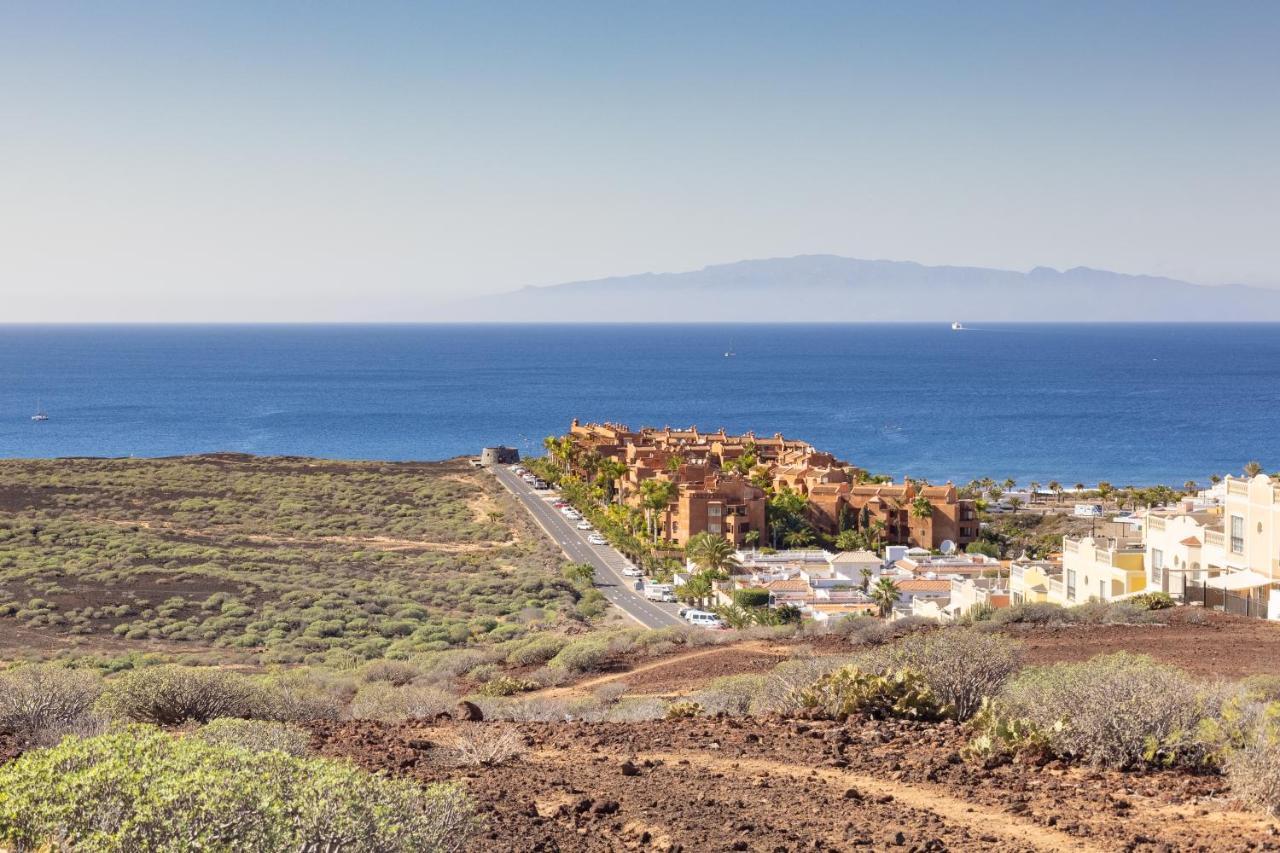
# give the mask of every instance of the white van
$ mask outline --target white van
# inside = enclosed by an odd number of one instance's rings
[[[724,628],[724,625],[720,618],[713,613],[697,610],[690,610],[684,614],[684,619],[692,625],[699,627],[714,629]]]

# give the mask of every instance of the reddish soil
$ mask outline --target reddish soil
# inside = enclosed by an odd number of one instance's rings
[[[1186,622],[1188,610],[1169,611],[1168,622],[1150,625],[1084,625],[1009,631],[1026,643],[1027,662],[1032,664],[1085,660],[1096,655],[1123,650],[1147,654],[1203,677],[1239,678],[1254,674],[1280,674],[1280,623],[1206,612],[1203,625]]]
[[[1172,772],[1131,773],[1017,764],[985,769],[960,757],[966,734],[953,724],[853,721],[846,724],[775,720],[697,719],[626,724],[586,723],[519,724],[528,751],[501,767],[460,769],[449,764],[447,745],[462,732],[505,723],[380,724],[366,721],[312,724],[313,746],[320,754],[348,757],[364,767],[427,782],[460,779],[480,804],[487,826],[477,850],[600,851],[627,849],[780,851],[874,849],[991,851],[1146,850],[1280,850],[1275,822],[1235,810],[1221,778]]]

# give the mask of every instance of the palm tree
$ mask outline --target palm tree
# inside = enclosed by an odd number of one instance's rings
[[[1033,504],[1036,502],[1039,489],[1041,484],[1036,481],[1029,482],[1029,502]]]
[[[1100,497],[1104,502],[1109,499],[1114,492],[1114,489],[1111,483],[1107,481],[1099,481],[1097,488]]]
[[[870,580],[873,574],[872,570],[870,568],[863,566],[860,570],[862,581],[861,587],[864,594],[868,591]]]
[[[1193,493],[1198,491],[1198,484],[1193,480],[1189,480],[1184,483],[1184,491],[1188,493]]]
[[[718,574],[730,572],[740,565],[735,555],[735,547],[724,537],[708,532],[703,532],[691,537],[685,548],[686,556],[694,562],[702,571]]]
[[[757,547],[760,539],[760,531],[752,529],[746,532],[743,537],[745,544],[750,545],[753,549]]]
[[[807,527],[803,527],[798,529],[789,531],[784,534],[783,539],[784,544],[787,548],[792,549],[804,548],[812,544],[814,540],[813,531]]]
[[[1082,496],[1085,489],[1085,484],[1082,482],[1078,482],[1073,486],[1077,496]]]
[[[1247,477],[1251,478],[1255,477],[1262,472],[1263,468],[1260,462],[1254,460],[1248,462],[1244,467],[1244,472]]]
[[[657,513],[667,508],[674,496],[677,488],[675,483],[665,480],[651,479],[645,481],[642,485],[642,504],[648,516],[648,525],[653,543],[657,544]]]
[[[703,572],[692,576],[687,582],[676,589],[676,596],[681,600],[701,607],[711,595],[713,590],[711,578]]]
[[[1003,482],[1003,487],[1006,492],[1013,490],[1016,485],[1016,481],[1012,478],[1006,478]]]
[[[897,584],[890,578],[882,576],[871,589],[869,594],[872,601],[876,603],[881,617],[886,617],[891,614],[893,606],[899,599],[900,594]]]
[[[612,459],[603,459],[599,467],[599,476],[604,480],[610,503],[616,498],[620,503],[621,499],[621,489],[617,488],[617,481],[626,475],[628,471],[626,464],[618,460]]]
[[[1060,504],[1061,502],[1063,490],[1061,483],[1055,480],[1049,482],[1048,487],[1055,495],[1056,502]]]
[[[1221,482],[1222,478],[1219,474],[1213,474],[1209,477],[1211,485],[1216,485]]]

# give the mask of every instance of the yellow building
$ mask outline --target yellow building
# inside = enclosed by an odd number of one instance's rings
[[[1042,561],[1020,561],[1011,562],[1009,588],[1011,603],[1015,605],[1026,603],[1044,603],[1050,601],[1050,585],[1056,583],[1061,589],[1061,565]]]
[[[1147,588],[1144,566],[1145,550],[1138,544],[1121,544],[1113,540],[1096,540],[1092,537],[1074,538],[1064,536],[1063,574],[1058,586],[1062,600],[1056,600],[1054,584],[1050,585],[1050,601],[1070,606],[1093,600],[1111,601]]]

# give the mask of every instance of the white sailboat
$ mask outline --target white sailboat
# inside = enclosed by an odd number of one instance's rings
[[[732,342],[730,342],[729,347],[723,354],[725,358],[730,358],[736,356]]]
[[[48,421],[49,417],[42,408],[38,399],[35,413],[31,416],[31,420],[38,422]]]
[[[951,324],[951,329],[957,331],[965,330],[965,328],[960,321],[956,321]]]

